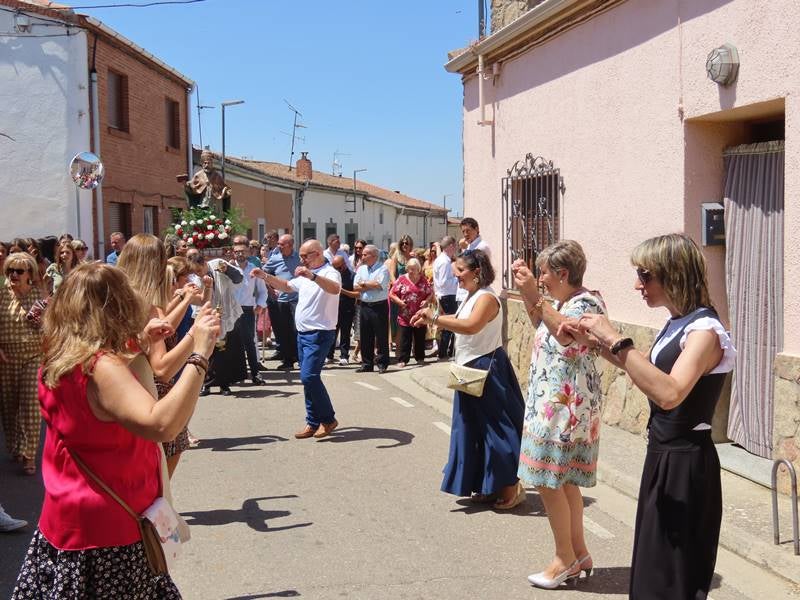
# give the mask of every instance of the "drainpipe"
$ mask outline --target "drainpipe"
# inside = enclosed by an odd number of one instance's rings
[[[187,170],[186,172],[191,178],[193,169],[193,149],[191,141],[191,109],[190,111],[191,103],[191,97],[194,90],[194,85],[190,85],[186,90],[186,118],[187,134],[186,138],[187,146]]]
[[[98,79],[96,70],[93,69],[90,74],[92,125],[93,140],[92,141],[92,152],[100,158],[100,123],[98,91]],[[95,190],[97,225],[96,235],[97,235],[98,256],[95,258],[104,262],[106,256],[105,251],[104,209],[102,185],[99,185]]]
[[[301,237],[302,233],[302,206],[305,193],[309,186],[309,180],[306,180],[302,188],[297,192],[296,207],[296,216],[297,214],[295,229],[293,233],[295,238],[296,244],[302,243]]]
[[[486,111],[484,85],[485,76],[486,72],[484,62],[484,58],[481,53],[478,57],[478,65],[477,69],[478,81],[478,91],[479,97],[480,117],[478,123],[481,126],[493,124],[493,120],[486,120]],[[494,84],[499,73],[499,63],[495,62],[492,66],[492,78]]]

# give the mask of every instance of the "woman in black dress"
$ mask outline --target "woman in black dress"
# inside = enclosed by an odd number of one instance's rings
[[[631,572],[630,595],[631,600],[699,600],[707,597],[715,566],[722,511],[722,501],[719,460],[711,438],[711,422],[727,371],[732,369],[735,350],[710,301],[707,284],[705,261],[697,245],[686,235],[671,234],[646,240],[634,249],[631,260],[637,272],[635,287],[650,308],[668,308],[671,317],[647,354],[635,349],[632,339],[621,336],[604,315],[588,314],[569,326],[595,337],[603,347],[602,356],[628,373],[635,385],[647,395],[651,409],[648,446],[639,495]]]

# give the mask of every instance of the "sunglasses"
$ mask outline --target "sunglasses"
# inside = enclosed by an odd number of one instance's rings
[[[636,271],[637,276],[642,285],[645,285],[651,281],[653,277],[653,275],[649,270],[641,268],[637,268]]]
[[[13,273],[19,276],[24,275],[27,271],[28,273],[28,269],[10,268],[9,267],[8,272],[9,274]]]

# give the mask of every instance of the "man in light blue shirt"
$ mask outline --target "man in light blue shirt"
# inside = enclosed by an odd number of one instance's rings
[[[235,289],[236,298],[242,309],[242,315],[238,318],[234,328],[238,331],[245,350],[245,355],[250,368],[253,385],[261,385],[265,383],[258,375],[260,367],[255,341],[255,327],[256,319],[262,310],[266,310],[267,291],[264,281],[250,276],[251,272],[257,267],[248,260],[249,249],[247,236],[235,236],[233,250],[235,260],[243,274],[243,283]]]
[[[372,372],[377,361],[379,374],[387,370],[389,362],[388,327],[388,295],[390,284],[389,271],[379,259],[379,251],[375,245],[366,245],[363,251],[362,262],[356,273],[353,290],[361,293],[360,316],[360,333],[362,364],[355,372]]]
[[[327,246],[323,253],[324,258],[332,265],[335,256],[340,256],[343,258],[348,269],[351,273],[355,273],[355,270],[348,254],[344,251],[340,249],[341,244],[339,235],[334,233],[329,235],[327,239]]]
[[[115,232],[110,235],[109,239],[112,252],[107,255],[106,260],[106,264],[116,265],[118,257],[125,245],[126,239],[123,233],[119,232]]]
[[[298,291],[291,291],[279,290],[277,297],[277,316],[272,322],[273,329],[279,342],[282,362],[277,369],[291,370],[297,360],[297,334],[295,326],[295,311],[298,299]],[[289,234],[285,234],[278,239],[278,252],[270,255],[266,264],[262,269],[267,273],[288,281],[295,277],[295,271],[300,264],[300,259],[294,248],[294,237]]]

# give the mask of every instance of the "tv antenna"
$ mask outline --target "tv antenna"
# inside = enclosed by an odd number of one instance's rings
[[[338,159],[339,157],[344,156],[351,156],[351,154],[341,152],[337,150],[333,154],[332,175],[340,177],[342,176],[342,163]]]
[[[299,124],[297,123],[298,117],[302,117],[302,113],[288,102],[285,98],[284,101],[292,112],[294,113],[294,119],[292,129],[292,141],[290,154],[289,167],[289,171],[293,170],[292,169],[293,163],[293,159],[296,136],[296,130],[299,128],[305,128],[305,125]]]
[[[203,147],[202,128],[202,115],[201,111],[205,109],[212,109],[216,107],[212,105],[202,105],[200,102],[199,89],[199,85],[195,84],[196,98],[196,105],[198,120],[198,128],[200,145],[201,149]]]

